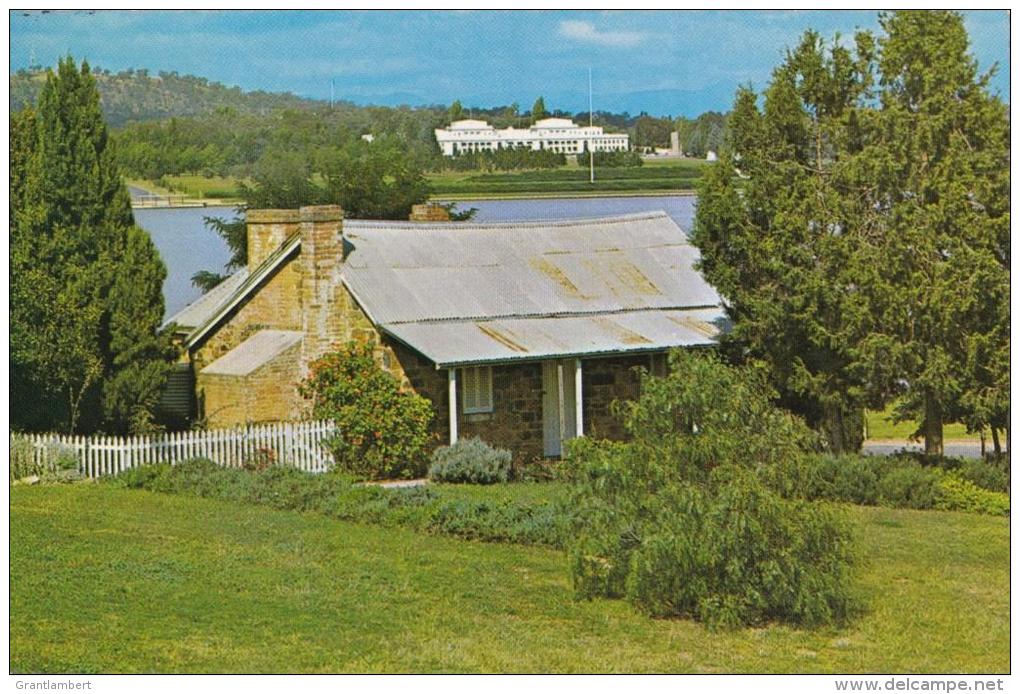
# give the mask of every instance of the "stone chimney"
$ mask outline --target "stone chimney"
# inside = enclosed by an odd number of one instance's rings
[[[248,248],[247,252],[249,272],[253,271],[270,255],[280,247],[287,238],[298,232],[300,219],[298,210],[288,209],[258,209],[246,211],[247,242]]]
[[[301,235],[301,249],[300,253],[301,273],[302,328],[304,333],[302,345],[302,360],[304,369],[313,360],[325,353],[331,345],[339,340],[342,320],[338,306],[334,306],[334,298],[340,290],[339,270],[343,260],[343,210],[337,205],[301,207],[299,211],[299,231]]]
[[[435,222],[447,222],[451,221],[449,211],[441,205],[437,203],[413,204],[411,213],[409,217],[410,221]]]

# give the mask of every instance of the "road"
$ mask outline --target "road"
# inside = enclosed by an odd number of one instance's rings
[[[887,440],[866,441],[863,446],[864,454],[879,455],[888,455],[904,449],[919,452],[923,451],[923,442],[918,442]],[[980,441],[976,440],[959,440],[944,443],[944,455],[951,457],[981,458],[981,452]],[[986,448],[991,451],[991,445],[989,441]]]

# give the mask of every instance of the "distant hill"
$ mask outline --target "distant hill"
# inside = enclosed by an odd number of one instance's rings
[[[103,111],[109,125],[115,128],[131,121],[161,120],[172,117],[197,116],[213,112],[219,108],[227,107],[241,113],[266,114],[279,109],[306,109],[321,106],[323,102],[300,97],[290,93],[272,93],[261,91],[246,92],[237,87],[231,87],[199,77],[164,71],[152,76],[147,70],[130,70],[114,73],[97,68],[92,68],[97,80]],[[21,70],[11,76],[9,98],[12,111],[35,103],[45,81],[45,70]]]

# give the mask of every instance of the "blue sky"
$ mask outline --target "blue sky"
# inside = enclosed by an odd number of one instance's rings
[[[11,71],[27,66],[32,58],[47,67],[68,53],[115,72],[130,67],[194,74],[249,90],[290,91],[303,96],[328,99],[333,79],[337,97],[361,103],[447,103],[459,98],[465,105],[492,106],[517,102],[526,110],[542,94],[548,108],[587,109],[587,69],[593,68],[596,109],[692,116],[709,109],[728,110],[737,84],[765,85],[771,70],[807,27],[830,37],[838,32],[848,37],[858,28],[878,30],[877,12],[863,11],[520,11],[388,11],[366,12],[312,11],[188,11],[10,12]],[[1000,64],[992,87],[1009,99],[1009,20],[1006,11],[966,11],[965,20],[980,69]]]

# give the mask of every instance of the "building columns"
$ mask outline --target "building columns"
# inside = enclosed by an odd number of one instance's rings
[[[458,439],[457,422],[457,369],[452,367],[448,369],[449,414],[450,446],[455,445]]]
[[[582,360],[578,357],[575,361],[575,376],[574,380],[575,394],[575,408],[576,436],[580,437],[584,435],[583,422],[582,385]]]

